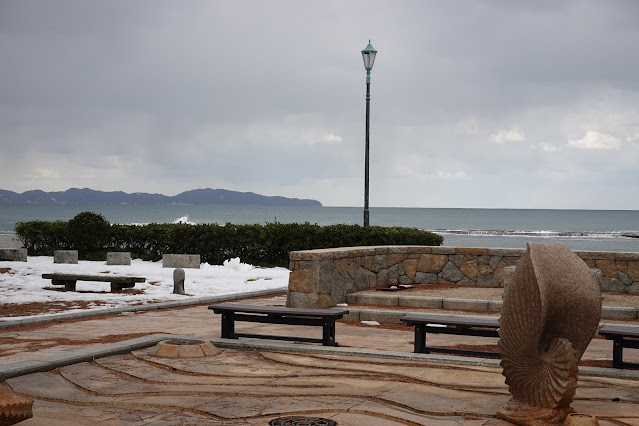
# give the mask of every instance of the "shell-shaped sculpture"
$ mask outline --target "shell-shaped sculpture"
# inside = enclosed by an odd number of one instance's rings
[[[570,405],[576,390],[579,361],[596,331],[601,315],[601,296],[598,283],[588,265],[563,244],[528,244],[526,253],[517,264],[511,282],[505,286],[499,333],[499,352],[504,375],[512,397],[510,403],[498,412],[498,417],[522,425],[561,423],[568,413],[572,412]]]

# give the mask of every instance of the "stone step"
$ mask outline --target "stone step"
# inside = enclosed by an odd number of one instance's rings
[[[400,318],[407,314],[418,314],[424,312],[407,310],[397,310],[387,309],[389,310],[361,307],[348,307],[349,313],[342,318],[343,320],[358,321],[376,321],[380,323],[392,323],[397,324],[401,323]],[[447,315],[444,311],[441,315]]]
[[[352,293],[346,296],[347,303],[354,303],[368,305],[380,305],[395,306],[409,308],[431,308],[455,310],[464,310],[498,312],[504,302],[495,300],[484,300],[419,296],[388,294]],[[639,313],[637,309],[633,307],[602,306],[602,318],[615,319],[635,319],[639,318]],[[386,312],[390,312],[387,310],[381,310],[372,308],[367,310]],[[397,310],[400,316],[407,312],[406,310]],[[391,314],[379,314],[383,317],[387,316],[394,317]],[[398,321],[378,321],[381,322],[400,322]],[[360,308],[351,308],[354,310]]]
[[[432,297],[404,295],[400,295],[356,293],[351,293],[346,296],[347,303],[353,303],[373,305],[383,305],[407,307],[437,308],[444,309],[456,309],[486,311],[500,311],[503,301],[452,298]]]
[[[394,310],[390,309],[386,310],[370,308],[348,307],[349,313],[342,318],[343,320],[356,321],[376,321],[380,323],[392,323],[397,324],[401,323],[400,318],[407,314],[418,314],[424,312],[407,310]],[[637,319],[637,310],[633,308],[607,307],[613,310],[610,314],[606,314],[606,308],[602,312],[602,320],[609,319]],[[447,315],[447,312],[442,312],[441,315]]]

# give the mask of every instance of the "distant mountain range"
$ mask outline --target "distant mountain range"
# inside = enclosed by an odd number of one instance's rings
[[[121,204],[144,205],[249,205],[272,206],[323,206],[319,201],[308,199],[289,198],[278,196],[265,196],[249,192],[239,192],[221,189],[197,189],[183,192],[174,196],[168,196],[160,194],[138,193],[127,193],[120,191],[106,192],[85,188],[81,189],[71,188],[65,191],[53,192],[46,192],[39,190],[33,190],[20,193],[0,189],[0,204],[20,203],[55,204]]]

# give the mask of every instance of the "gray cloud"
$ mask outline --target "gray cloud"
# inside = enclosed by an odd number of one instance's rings
[[[633,52],[639,42],[639,3],[632,1],[476,1],[349,1],[168,1],[0,0],[0,187],[20,192],[28,189],[63,190],[71,186],[110,190],[174,193],[203,186],[317,199],[328,205],[360,205],[363,197],[364,73],[360,52],[370,37],[379,54],[372,74],[371,129],[371,206],[610,208],[639,209],[636,190],[639,149],[639,59]]]

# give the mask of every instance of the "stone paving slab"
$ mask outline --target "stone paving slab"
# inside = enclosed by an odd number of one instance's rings
[[[336,337],[341,346],[337,347],[254,339],[220,339],[220,318],[202,305],[175,309],[153,309],[125,314],[88,318],[0,330],[7,343],[0,344],[0,350],[16,346],[18,350],[0,357],[0,378],[8,379],[1,386],[10,386],[36,397],[35,418],[23,424],[30,425],[73,424],[223,424],[264,424],[281,415],[322,413],[345,424],[362,425],[428,424],[439,425],[506,425],[490,412],[508,397],[497,359],[412,353],[413,329],[398,326],[394,329],[338,321]],[[609,368],[580,367],[580,385],[574,406],[581,411],[598,415],[602,426],[617,424],[639,424],[639,370],[620,370]],[[215,357],[194,360],[154,358],[145,349],[168,338],[199,338],[211,341],[223,351]],[[322,332],[315,329],[274,324],[237,323],[237,331],[296,336]],[[497,339],[491,338],[428,334],[429,343],[436,346],[496,344]],[[595,338],[584,355],[584,359],[611,358],[612,342]],[[244,301],[251,304],[285,305],[285,295]],[[115,338],[138,333],[148,335],[102,344],[92,339]],[[639,359],[638,350],[626,350],[629,360]]]
[[[129,354],[109,356],[98,361],[71,365],[49,372],[39,372],[9,379],[2,385],[34,398],[34,418],[25,421],[23,425],[80,424],[117,424],[162,425],[168,424],[265,425],[274,418],[296,415],[331,418],[341,425],[385,425],[413,424],[428,425],[504,426],[510,423],[495,419],[495,413],[510,398],[500,368],[492,366],[454,366],[406,359],[402,360],[322,353],[293,353],[280,351],[223,349],[219,355],[207,358],[179,359],[161,359],[149,356],[148,349],[139,349]],[[579,412],[598,416],[601,426],[639,423],[639,404],[635,395],[639,381],[635,379],[581,377],[574,405]],[[231,379],[247,379],[233,384]]]
[[[61,354],[75,354],[76,362],[88,360],[113,353],[121,353],[135,349],[135,340],[128,342],[126,348],[116,344],[101,345],[91,340],[109,337],[113,340],[131,340],[126,337],[118,339],[119,335],[147,333],[140,341],[143,346],[148,338],[150,346],[158,340],[151,335],[168,334],[203,337],[216,339],[220,334],[220,316],[213,314],[204,305],[175,309],[152,310],[125,315],[106,316],[61,323],[51,323],[33,326],[25,331],[19,328],[0,330],[0,335],[5,343],[0,342],[0,350],[5,352],[0,358],[0,376],[18,374],[22,371],[43,371],[39,363],[54,360]],[[424,354],[412,354],[414,333],[411,328],[401,326],[396,329],[357,325],[348,322],[338,321],[336,337],[340,345],[338,351],[346,350],[353,355],[361,351],[378,351],[378,356],[409,356],[419,359]],[[305,327],[267,324],[240,323],[236,325],[238,332],[258,332],[262,334],[321,337],[321,330],[312,327],[307,332]],[[428,341],[434,346],[481,345],[495,345],[498,339],[477,337],[429,334]],[[593,339],[585,354],[583,359],[612,359],[612,342],[602,339]],[[274,347],[266,345],[283,345],[278,341],[243,339],[228,343],[256,347]],[[270,305],[285,305],[286,296],[275,296],[270,298],[250,299],[246,303]],[[441,362],[466,363],[469,357],[452,357],[448,355],[428,354]],[[627,349],[624,355],[629,361],[639,362],[639,350]],[[294,343],[279,347],[300,348],[313,348],[318,346]],[[34,364],[13,364],[33,360]],[[83,353],[74,353],[82,349],[89,350]],[[496,362],[487,359],[485,363]],[[330,351],[334,348],[321,348]]]

